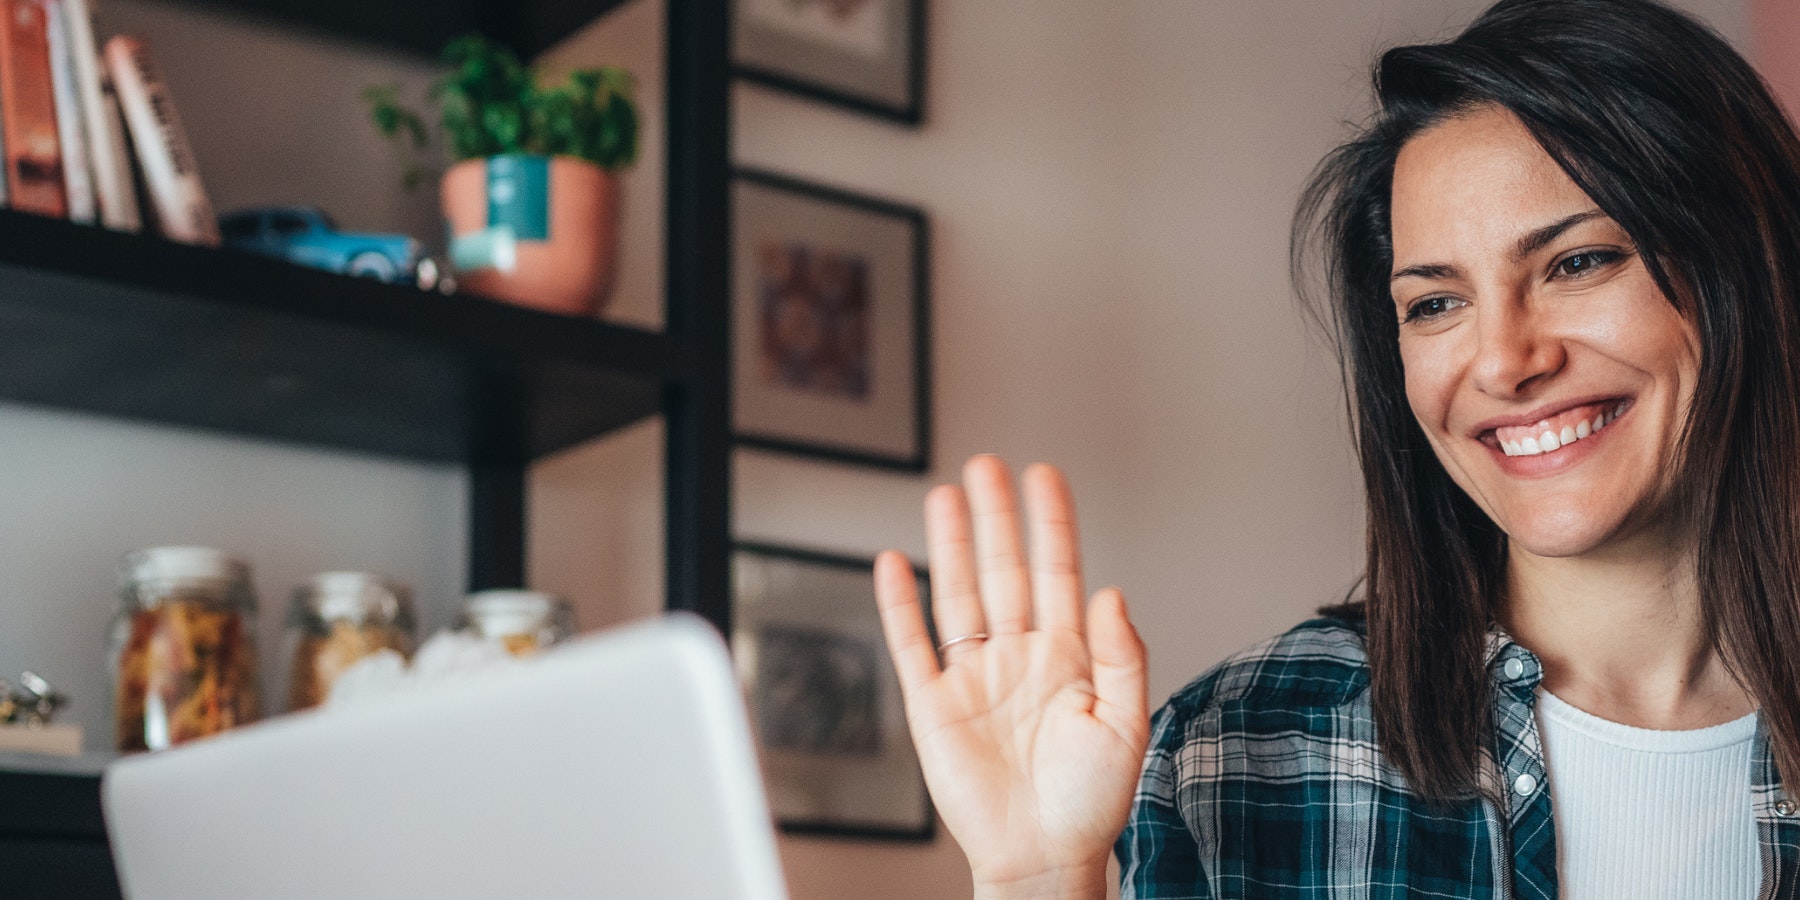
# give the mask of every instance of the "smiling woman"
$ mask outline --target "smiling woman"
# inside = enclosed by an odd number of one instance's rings
[[[1320,313],[1338,340],[1368,503],[1368,563],[1360,597],[1215,667],[1146,715],[1143,650],[1117,590],[1098,592],[1084,608],[1070,490],[1055,469],[1037,465],[1023,475],[1028,544],[1007,468],[991,456],[970,461],[961,487],[938,487],[925,504],[936,619],[945,641],[934,650],[905,560],[889,553],[877,565],[877,593],[919,754],[942,817],[969,857],[979,896],[1102,896],[1107,843],[1116,835],[1125,897],[1800,897],[1800,667],[1800,347],[1800,142],[1753,69],[1710,29],[1655,0],[1501,0],[1450,43],[1391,49],[1374,67],[1378,111],[1361,133],[1322,162],[1295,216],[1296,281],[1322,266],[1328,296]]]
[[[1497,627],[1542,658],[1546,690],[1627,724],[1692,729],[1759,707],[1766,759],[1800,772],[1800,672],[1782,648],[1800,640],[1800,469],[1800,316],[1792,273],[1800,270],[1800,144],[1754,71],[1712,32],[1662,5],[1624,0],[1500,3],[1453,43],[1389,50],[1375,71],[1382,112],[1364,134],[1325,160],[1296,220],[1296,272],[1311,248],[1324,251],[1371,510],[1366,613],[1373,705],[1383,750],[1423,793],[1446,797],[1476,785],[1492,715],[1483,676],[1467,666]]]

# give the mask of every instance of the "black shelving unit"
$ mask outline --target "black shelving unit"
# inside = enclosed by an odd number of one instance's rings
[[[522,57],[528,59],[628,0],[377,0],[309,0],[179,0],[187,5],[251,17],[281,26],[293,27],[396,49],[411,55],[434,57],[450,38],[478,30],[513,47]]]
[[[119,898],[120,890],[108,848],[101,813],[99,773],[105,759],[97,754],[70,760],[0,753],[0,897],[24,900]]]
[[[532,461],[654,415],[665,417],[667,608],[694,611],[729,633],[730,481],[729,385],[728,6],[718,0],[668,0],[665,330],[659,332],[547,314],[464,295],[449,296],[320,272],[246,254],[183,245],[0,210],[0,400],[404,458],[459,463],[470,471],[470,588],[522,584],[525,572],[526,473]],[[479,26],[530,55],[620,4],[620,0],[478,0],[366,2],[271,0],[185,0],[419,53],[435,50],[446,36]],[[92,871],[106,855],[94,773],[30,771],[0,762],[0,859],[95,876],[85,883],[56,878],[56,897],[117,896],[109,872]],[[0,875],[0,895],[17,886]]]
[[[544,313],[465,295],[448,296],[317,271],[244,253],[190,246],[0,210],[0,399],[414,459],[461,462],[472,472],[470,587],[518,584],[523,574],[523,483],[529,462],[660,412],[668,419],[669,607],[693,610],[727,628],[728,482],[726,136],[725,16],[721,4],[674,0],[669,4],[669,131],[666,331],[658,332]]]

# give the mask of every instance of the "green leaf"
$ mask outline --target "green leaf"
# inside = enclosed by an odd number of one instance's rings
[[[539,87],[535,73],[523,64],[509,47],[472,32],[452,39],[441,57],[448,70],[427,90],[427,100],[439,107],[439,123],[449,153],[455,161],[516,152],[569,155],[592,161],[608,169],[620,169],[635,163],[638,151],[639,127],[631,74],[618,67],[585,68],[569,72],[560,84]],[[398,84],[367,88],[363,93],[379,132],[418,151],[428,142],[422,116],[401,103]],[[417,173],[409,168],[409,182]]]

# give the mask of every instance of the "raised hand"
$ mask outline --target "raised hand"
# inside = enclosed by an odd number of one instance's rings
[[[1048,465],[1032,465],[1023,475],[1030,539],[1029,567],[1020,539],[1020,518],[1008,468],[996,457],[978,455],[964,467],[965,490],[947,484],[931,491],[925,505],[933,604],[943,655],[928,634],[911,568],[903,556],[889,550],[876,563],[876,591],[887,643],[901,683],[910,728],[931,794],[946,824],[968,856],[979,896],[1103,897],[1106,863],[1112,843],[1124,826],[1148,737],[1145,654],[1117,589],[1098,591],[1083,611],[1084,594],[1072,500],[1063,475]]]

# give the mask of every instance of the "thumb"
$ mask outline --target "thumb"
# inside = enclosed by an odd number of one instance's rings
[[[1117,588],[1107,588],[1095,594],[1087,609],[1089,654],[1093,669],[1092,676],[1097,702],[1094,715],[1135,746],[1142,747],[1148,742],[1147,679],[1146,649],[1129,619],[1123,594]]]

